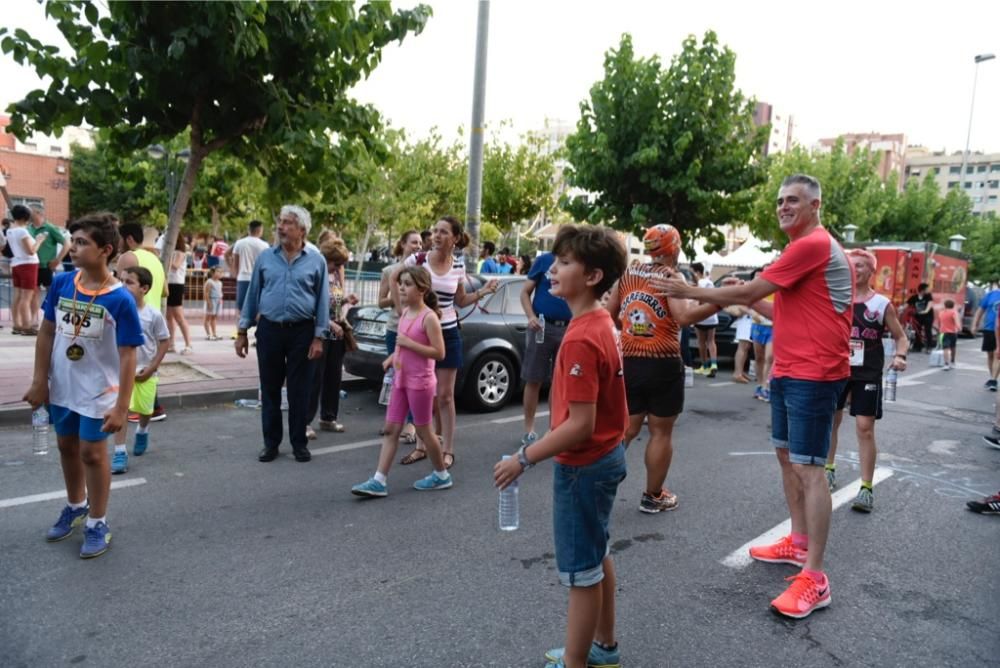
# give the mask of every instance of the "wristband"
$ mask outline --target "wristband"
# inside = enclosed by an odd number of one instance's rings
[[[525,450],[527,446],[523,444],[516,453],[516,455],[518,462],[522,467],[522,471],[526,471],[535,465],[526,458]]]

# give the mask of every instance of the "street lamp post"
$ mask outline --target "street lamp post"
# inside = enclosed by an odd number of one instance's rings
[[[971,133],[978,76],[978,68],[980,63],[995,59],[995,55],[991,53],[976,55],[974,59],[975,65],[974,76],[974,80],[967,133],[967,139],[960,173],[959,184],[959,188],[962,189],[966,175],[966,171],[969,158]],[[975,200],[973,200],[973,212],[976,209]],[[975,183],[974,179],[971,183]]]
[[[179,185],[177,179],[179,170],[177,168],[179,164],[186,164],[190,156],[190,150],[185,148],[172,155],[161,144],[155,144],[147,147],[147,154],[154,160],[163,160],[168,204],[167,212],[168,222],[172,214]]]

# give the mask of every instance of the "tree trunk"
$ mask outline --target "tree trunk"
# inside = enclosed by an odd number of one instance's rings
[[[212,234],[217,237],[221,236],[219,230],[221,223],[221,218],[219,214],[218,208],[214,204],[210,206],[212,214],[211,218],[212,222]]]
[[[359,280],[365,256],[368,250],[368,246],[370,241],[371,235],[376,227],[375,221],[369,220],[365,231],[365,235],[363,239],[362,248],[358,258],[355,277],[355,283]]]
[[[161,258],[165,272],[169,272],[170,259],[178,238],[184,213],[189,205],[199,171],[205,156],[204,148],[192,146],[191,151],[174,204],[174,208],[169,214],[169,220]]]

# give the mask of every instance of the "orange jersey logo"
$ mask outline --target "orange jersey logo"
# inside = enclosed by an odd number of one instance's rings
[[[645,264],[628,268],[618,283],[621,302],[619,320],[621,324],[621,342],[623,357],[663,358],[680,356],[679,327],[672,317],[667,298],[653,290],[649,283],[651,278],[664,273],[667,268],[661,265]]]

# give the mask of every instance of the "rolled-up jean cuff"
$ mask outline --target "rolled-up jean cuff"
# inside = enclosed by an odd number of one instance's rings
[[[780,440],[772,438],[771,441],[773,447],[778,448],[789,449],[789,444],[787,440]]]
[[[573,573],[559,572],[559,578],[560,584],[566,587],[589,587],[600,583],[604,578],[603,559],[595,568]],[[610,546],[605,551],[605,559],[610,555]]]

